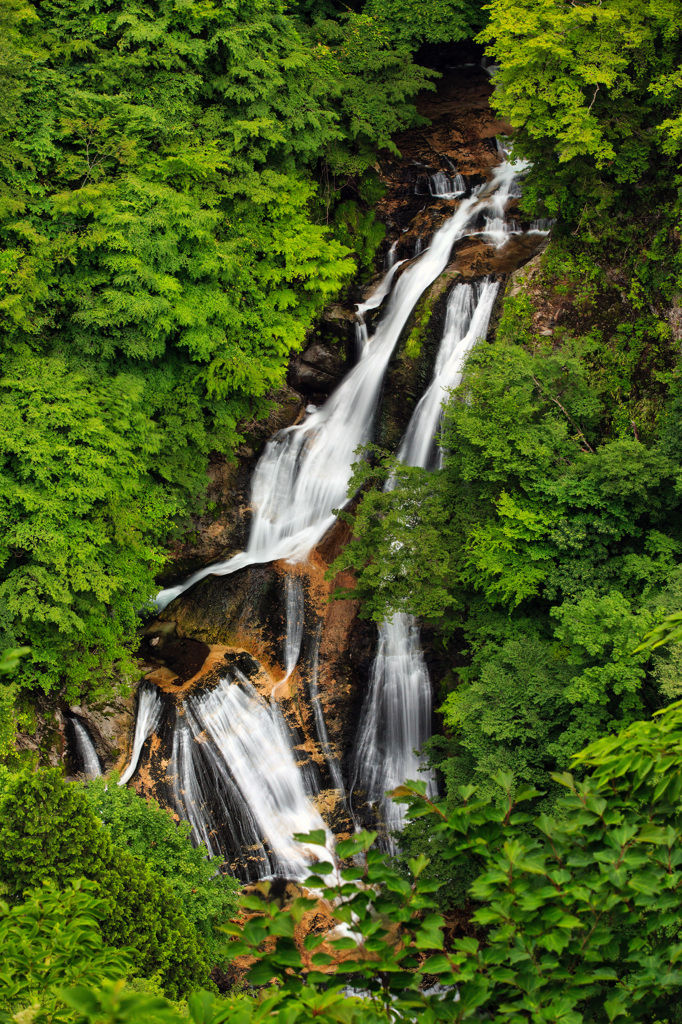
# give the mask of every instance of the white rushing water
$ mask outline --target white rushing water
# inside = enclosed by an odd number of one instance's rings
[[[476,341],[485,336],[499,285],[486,279],[481,285],[459,284],[452,289],[448,301],[443,335],[437,355],[432,380],[415,409],[400,445],[397,455],[398,459],[407,465],[429,469],[436,468],[440,461],[440,450],[435,441],[442,414],[442,404],[447,395],[447,391],[460,383],[462,371],[467,354]]]
[[[197,698],[191,698],[183,705],[183,714],[177,717],[173,735],[173,750],[166,775],[177,812],[192,825],[194,840],[205,844],[210,855],[221,855],[225,846],[228,859],[236,862],[237,872],[245,881],[252,881],[271,874],[271,863],[259,835],[259,828],[249,804],[244,800],[220,752],[208,737],[200,719],[201,703]]]
[[[435,780],[431,772],[421,772],[422,762],[418,752],[431,734],[431,685],[421,649],[417,622],[412,615],[396,614],[391,621],[382,623],[379,629],[379,643],[371,672],[367,697],[363,708],[358,741],[355,753],[355,768],[352,789],[361,788],[368,802],[375,807],[382,822],[390,832],[402,828],[405,809],[385,796],[386,792],[410,779],[421,779],[427,781],[427,791],[434,794]]]
[[[286,623],[284,651],[285,655],[285,680],[289,678],[296,666],[299,658],[304,626],[304,599],[302,583],[299,577],[288,574],[285,579],[285,619]]]
[[[226,561],[205,567],[177,586],[159,592],[156,603],[160,609],[208,574],[229,574],[247,566],[285,558],[293,562],[304,559],[335,521],[333,510],[345,505],[356,449],[370,440],[380,389],[389,360],[411,312],[424,291],[446,268],[454,242],[465,235],[475,219],[482,216],[492,223],[502,215],[519,170],[506,161],[494,169],[490,182],[476,194],[462,200],[455,212],[437,231],[428,247],[406,267],[397,280],[387,303],[386,312],[365,345],[359,360],[322,407],[310,412],[302,423],[278,432],[268,443],[253,475],[251,500],[254,511],[247,549]]]
[[[195,762],[195,738],[186,717],[182,716],[177,719],[173,733],[173,748],[168,770],[175,805],[177,810],[192,826],[194,838],[197,843],[204,842],[210,856],[220,854],[220,849],[206,807],[206,796],[203,791]]]
[[[372,667],[367,696],[364,703],[354,761],[353,789],[358,788],[375,808],[389,833],[400,830],[404,824],[405,807],[392,802],[384,794],[409,779],[426,781],[429,796],[436,792],[434,773],[424,770],[420,750],[431,734],[431,685],[420,643],[418,622],[412,615],[401,613],[380,625],[377,653]],[[498,288],[497,283],[486,280],[479,285],[459,284],[451,291],[448,301],[444,330],[430,384],[416,407],[398,451],[398,458],[407,465],[434,469],[440,460],[436,437],[442,415],[442,404],[448,390],[459,384],[466,357],[473,345],[486,334]],[[388,486],[396,486],[393,479]]]
[[[84,774],[86,779],[92,779],[102,775],[101,763],[89,733],[85,727],[77,717],[72,717],[71,719],[77,746],[84,768]]]
[[[146,686],[139,691],[132,756],[128,767],[119,779],[118,786],[124,786],[130,779],[136,770],[142,748],[146,740],[154,731],[159,724],[162,708],[162,703],[158,690],[154,687]]]
[[[529,231],[535,233],[545,235],[549,233],[552,227],[555,222],[554,219],[546,218],[539,218],[532,220]]]
[[[440,171],[430,177],[430,192],[434,197],[451,199],[457,198],[466,192],[466,183],[462,175],[457,173],[451,178],[446,175],[443,171]]]
[[[389,268],[378,285],[362,303],[356,304],[356,314],[360,322],[364,322],[364,315],[369,311],[378,308],[389,293],[396,273],[406,260],[394,261],[391,259]],[[389,258],[394,252],[394,246],[389,251]]]
[[[276,700],[280,692],[280,688],[287,682],[296,667],[300,654],[305,618],[304,596],[301,579],[289,573],[285,578],[284,593],[285,628],[284,635],[284,653],[285,675],[274,688],[272,692],[272,701]]]
[[[332,750],[321,705],[321,700],[318,687],[319,667],[319,649],[321,637],[321,624],[318,629],[315,641],[309,685],[310,698],[313,710],[318,740],[327,761],[333,785],[339,792],[341,799],[345,801],[345,790],[339,764]]]
[[[306,833],[318,829],[328,830],[305,790],[302,775],[296,764],[286,728],[277,706],[268,704],[242,675],[238,673],[237,683],[224,678],[214,690],[203,696],[189,699],[191,710],[214,743],[242,798],[256,822],[259,836],[266,842],[271,854],[268,866],[268,874],[297,879],[305,878],[311,857],[319,856],[319,848],[309,848],[293,839],[294,832]]]

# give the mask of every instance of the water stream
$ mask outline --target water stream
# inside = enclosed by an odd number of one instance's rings
[[[294,833],[327,828],[306,791],[302,775],[295,762],[286,725],[277,706],[266,702],[243,676],[236,672],[236,680],[225,677],[213,691],[198,697],[191,697],[185,702],[221,755],[221,772],[234,780],[242,801],[256,825],[258,835],[266,839],[270,853],[264,873],[296,879],[305,877],[311,851],[293,839]]]
[[[92,779],[102,775],[102,766],[90,735],[87,729],[77,716],[72,716],[70,719],[73,729],[78,752],[83,763],[84,775],[86,779]]]
[[[316,731],[318,741],[327,761],[333,786],[338,792],[341,799],[345,801],[345,789],[338,761],[332,750],[321,704],[321,700],[318,687],[319,669],[319,650],[321,635],[321,624],[316,631],[314,650],[309,685],[309,693],[315,721]]]
[[[133,743],[133,749],[130,763],[119,779],[118,785],[123,786],[131,779],[137,767],[140,755],[145,742],[158,726],[160,720],[162,708],[162,702],[158,691],[155,687],[146,685],[140,688],[138,695],[138,702]]]
[[[297,577],[290,574],[285,577],[285,617],[286,621],[285,638],[285,680],[289,678],[296,666],[300,653],[304,624],[304,598],[301,580]]]
[[[481,215],[487,219],[486,234],[495,233],[518,171],[506,161],[495,168],[488,188],[461,201],[455,212],[436,232],[429,247],[413,260],[398,277],[388,300],[386,311],[363,349],[359,360],[323,406],[309,413],[303,422],[278,432],[267,444],[254,472],[250,500],[254,511],[247,548],[228,560],[204,567],[177,586],[160,591],[155,601],[160,609],[207,575],[229,574],[250,565],[284,559],[294,562],[303,560],[336,520],[332,510],[345,505],[356,450],[370,439],[379,393],[388,363],[409,316],[424,291],[445,270],[453,245]]]

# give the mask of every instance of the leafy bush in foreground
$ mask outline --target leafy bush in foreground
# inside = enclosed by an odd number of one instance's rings
[[[156,979],[169,996],[175,997],[207,983],[209,971],[204,943],[185,915],[177,897],[164,880],[155,876],[143,861],[116,845],[78,786],[65,782],[57,769],[34,772],[25,770],[4,778],[0,800],[0,883],[11,898],[21,901],[25,893],[48,880],[65,888],[82,878],[92,881],[102,909],[98,916],[103,942],[111,947],[130,950],[137,975]]]
[[[189,998],[189,1015],[196,1024],[310,1021],[351,1024],[356,1020],[493,1021],[503,1022],[674,1021],[682,985],[682,810],[682,704],[675,704],[650,722],[640,722],[585,749],[576,760],[588,773],[581,783],[566,772],[556,780],[567,790],[557,819],[525,813],[523,804],[537,795],[531,787],[514,791],[509,776],[498,776],[500,800],[478,797],[473,787],[462,787],[459,804],[451,810],[424,797],[420,783],[400,787],[394,795],[409,804],[412,818],[423,818],[432,836],[444,839],[451,863],[473,863],[478,874],[470,889],[475,935],[445,943],[442,917],[433,911],[433,893],[440,883],[424,879],[429,860],[423,856],[410,861],[411,878],[399,874],[381,852],[370,849],[375,835],[364,832],[336,845],[339,858],[365,854],[362,864],[345,869],[321,861],[307,883],[334,904],[334,915],[347,934],[308,934],[301,945],[295,938],[297,922],[318,902],[303,896],[284,909],[253,894],[242,903],[252,915],[245,925],[230,925],[233,953],[255,957],[247,979],[262,989],[252,998],[242,995],[220,999],[204,991]],[[183,1019],[168,1002],[126,992],[121,982],[105,986],[85,985],[67,990],[63,1000],[76,1011],[69,1019],[98,1024],[133,1024],[154,1020],[175,1024]],[[5,976],[0,976],[0,997],[18,1013],[27,1004],[21,992],[12,1004]],[[422,988],[436,979],[444,988],[427,995]],[[313,833],[307,840],[323,844],[324,834]]]

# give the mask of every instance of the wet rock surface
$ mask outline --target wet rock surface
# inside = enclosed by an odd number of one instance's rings
[[[347,360],[345,352],[339,348],[316,340],[299,355],[294,356],[290,364],[287,380],[291,387],[303,395],[319,401],[324,400],[347,372]]]

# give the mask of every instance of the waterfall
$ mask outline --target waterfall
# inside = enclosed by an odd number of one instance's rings
[[[92,779],[102,775],[102,766],[88,730],[78,717],[72,715],[70,719],[73,729],[77,748],[84,767],[84,774],[86,779]]]
[[[296,666],[300,653],[304,623],[304,599],[301,581],[298,577],[288,574],[285,579],[285,614],[286,624],[284,649],[285,659],[285,676],[283,682],[290,677]]]
[[[293,562],[303,560],[336,520],[332,510],[345,505],[356,449],[370,440],[378,397],[388,363],[410,314],[423,292],[445,270],[454,242],[465,234],[467,226],[489,207],[497,211],[495,188],[503,188],[513,175],[497,167],[485,197],[473,196],[463,200],[452,216],[436,232],[429,247],[401,273],[390,295],[385,313],[356,364],[322,407],[311,412],[302,423],[282,430],[269,441],[257,465],[252,482],[252,504],[254,511],[247,549],[228,560],[205,567],[180,584],[160,592],[155,600],[160,609],[205,576],[228,574],[252,564],[263,563],[285,558]]]
[[[371,671],[368,691],[362,710],[358,741],[355,750],[352,788],[364,791],[366,800],[375,807],[388,832],[401,830],[406,809],[386,798],[385,792],[410,779],[426,780],[428,795],[435,795],[435,779],[432,772],[423,770],[419,752],[431,733],[431,685],[420,645],[418,623],[412,615],[400,613],[380,625],[377,653]],[[398,451],[398,458],[407,465],[434,469],[438,464],[438,450],[435,438],[442,414],[442,403],[448,389],[459,383],[467,353],[478,339],[485,336],[498,289],[497,283],[485,279],[480,285],[460,284],[452,289],[448,301],[445,324],[431,382],[414,411]],[[391,480],[387,486],[393,489],[396,480]]]
[[[411,615],[396,614],[391,621],[381,623],[377,653],[372,667],[368,692],[362,714],[359,736],[354,758],[355,766],[352,789],[361,788],[368,802],[376,807],[383,822],[390,832],[402,828],[405,809],[384,796],[385,792],[409,779],[426,778],[428,791],[433,795],[435,783],[432,773],[420,773],[421,759],[417,753],[431,734],[431,685],[421,649],[417,622]]]
[[[441,453],[435,441],[442,413],[442,406],[447,390],[458,385],[467,353],[479,338],[485,336],[499,285],[486,279],[479,285],[459,284],[452,289],[448,301],[443,335],[437,355],[432,380],[413,413],[397,453],[398,460],[408,465],[430,469],[438,468]]]
[[[466,192],[466,183],[462,175],[457,172],[451,179],[442,171],[440,171],[430,177],[430,189],[431,195],[435,197],[452,199],[457,198]]]
[[[220,752],[208,736],[200,719],[200,702],[195,698],[185,702],[182,715],[177,717],[173,734],[173,747],[167,773],[167,779],[177,813],[192,825],[194,842],[204,842],[211,856],[223,854],[236,863],[236,873],[247,883],[271,874],[271,863],[260,837],[258,826],[249,804],[243,798]]]
[[[162,708],[162,703],[158,690],[151,686],[144,686],[139,690],[138,703],[132,754],[129,766],[121,776],[117,785],[124,786],[130,779],[136,770],[141,751],[147,738],[151,735],[159,724]]]
[[[160,609],[205,576],[229,574],[250,565],[285,559],[292,563],[304,559],[335,521],[333,509],[344,506],[357,449],[370,440],[386,368],[419,298],[447,267],[454,242],[470,234],[507,237],[504,214],[518,175],[526,167],[502,161],[488,181],[463,198],[417,258],[393,263],[394,245],[385,277],[358,309],[358,361],[321,407],[308,406],[304,420],[275,434],[266,445],[253,474],[251,489],[252,522],[246,550],[223,562],[210,565],[156,597]],[[326,827],[311,798],[319,791],[316,764],[297,762],[295,743],[276,700],[276,685],[268,702],[236,670],[209,692],[187,694],[177,715],[166,779],[175,808],[191,823],[195,840],[206,844],[212,854],[222,854],[239,877],[305,877],[308,861],[321,853],[295,841],[292,834]],[[431,687],[414,617],[400,613],[380,627],[378,647],[361,716],[351,781],[377,808],[391,831],[402,826],[402,810],[385,800],[384,791],[418,774],[422,762],[418,752],[431,732]],[[446,322],[431,382],[414,411],[397,456],[408,465],[437,468],[438,451],[434,438],[438,434],[444,392],[458,382],[466,352],[486,330],[498,286],[487,280],[478,285],[460,284],[452,289],[447,306]],[[297,575],[285,575],[286,634],[283,648],[285,679],[293,673],[300,658],[303,630],[303,592]],[[318,688],[319,630],[307,679],[316,734],[335,788],[345,795],[340,767],[331,750]],[[120,783],[132,777],[144,742],[160,720],[161,705],[147,690],[141,691],[132,760]],[[431,181],[434,194],[453,198],[461,183],[453,169],[452,179]],[[381,306],[383,314],[367,329],[363,314]],[[433,776],[422,772],[432,792],[435,786]]]
[[[238,680],[222,679],[217,688],[205,695],[188,699],[191,710],[215,745],[258,829],[259,834],[267,843],[271,853],[268,873],[299,880],[306,877],[310,855],[319,856],[319,849],[307,848],[293,839],[293,833],[327,828],[305,791],[302,776],[296,765],[285,726],[278,708],[265,702],[254,688],[240,673],[236,673]]]
[[[395,261],[391,260],[391,265],[374,291],[361,303],[356,305],[356,314],[360,322],[364,322],[364,314],[369,311],[378,308],[390,291],[393,281],[395,275],[400,266],[404,264],[406,260]],[[396,243],[390,250],[390,254],[394,254]]]
[[[318,688],[319,664],[319,649],[321,637],[321,623],[316,633],[309,688],[309,693],[315,721],[317,737],[327,761],[333,785],[339,792],[341,799],[345,801],[345,790],[338,762],[332,751],[321,705],[321,701]]]
[[[303,634],[305,615],[304,598],[302,584],[299,578],[289,574],[285,577],[285,619],[284,652],[285,675],[273,689],[271,699],[275,702],[281,688],[291,675],[296,667],[299,658]]]
[[[503,163],[501,168],[512,168],[512,173],[507,173],[501,178],[499,186],[490,199],[488,210],[484,218],[484,227],[482,233],[488,242],[499,248],[507,242],[511,234],[519,233],[519,226],[506,217],[506,207],[510,198],[520,195],[517,185],[517,174],[514,170],[518,171],[518,165]]]
[[[202,789],[199,774],[195,760],[195,751],[196,745],[186,717],[177,719],[173,733],[173,746],[168,772],[176,809],[181,816],[191,824],[195,843],[204,843],[210,856],[220,852],[210,818],[207,812],[207,798]]]
[[[542,235],[548,234],[555,222],[554,219],[548,218],[537,218],[532,221],[530,226],[529,231],[533,233],[544,234]]]

